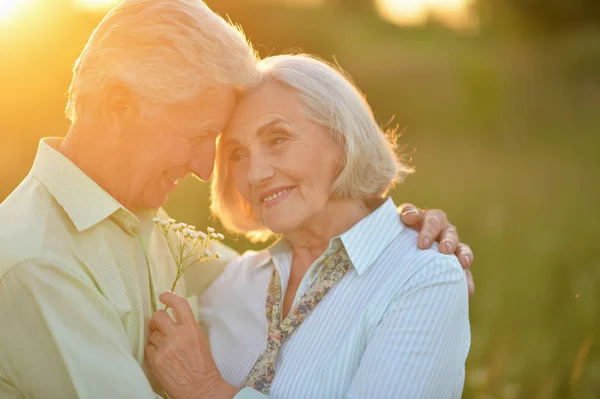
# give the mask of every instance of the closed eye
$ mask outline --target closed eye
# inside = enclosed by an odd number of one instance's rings
[[[280,144],[285,142],[286,140],[287,142],[287,138],[283,137],[277,137],[270,140],[270,142],[273,146],[274,145]]]
[[[270,134],[269,135],[267,139],[267,143],[271,146],[278,146],[287,142],[290,138],[289,134],[287,132],[283,131],[277,131]]]
[[[227,159],[228,161],[236,163],[241,161],[246,158],[247,154],[246,150],[240,147],[236,147],[238,148],[233,148],[227,151]]]

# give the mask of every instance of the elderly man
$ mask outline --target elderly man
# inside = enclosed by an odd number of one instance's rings
[[[156,309],[156,295],[169,287],[174,268],[167,248],[151,221],[179,180],[191,173],[206,181],[212,174],[216,136],[223,130],[235,101],[235,87],[251,84],[255,76],[256,55],[241,33],[197,0],[125,0],[108,14],[94,32],[75,65],[67,109],[72,125],[64,139],[42,139],[30,174],[0,207],[0,397],[71,398],[158,398],[162,391],[145,365],[144,354],[148,320]],[[422,227],[420,246],[428,247],[434,237],[443,242],[442,250],[456,253],[467,268],[474,258],[467,246],[458,243],[456,233],[441,211],[421,212],[410,206],[402,213],[405,223]],[[223,261],[201,268],[202,279],[192,286],[188,281],[179,291],[188,295],[197,293],[214,279],[235,253],[222,247]]]

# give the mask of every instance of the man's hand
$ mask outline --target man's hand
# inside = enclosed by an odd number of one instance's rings
[[[418,243],[419,249],[429,249],[434,241],[439,241],[439,251],[446,254],[455,254],[462,266],[466,271],[469,290],[469,295],[473,295],[475,287],[472,274],[470,270],[474,258],[472,250],[467,244],[460,243],[457,231],[454,225],[450,224],[445,213],[440,210],[422,210],[411,204],[403,204],[398,209],[401,219],[404,224],[413,228],[419,231]]]
[[[174,321],[166,311],[160,310],[155,313],[150,322],[150,338],[145,350],[147,362],[161,384],[173,399],[202,399],[206,398],[225,399],[233,398],[238,390],[223,380],[218,370],[206,341],[199,325],[195,320],[191,307],[185,298],[172,292],[163,292],[159,298],[162,302],[172,308],[176,321]]]

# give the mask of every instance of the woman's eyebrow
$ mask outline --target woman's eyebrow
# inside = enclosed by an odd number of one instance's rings
[[[279,124],[284,124],[289,126],[289,124],[286,120],[279,118],[274,118],[269,121],[268,121],[259,128],[257,132],[257,137],[261,137],[267,134],[270,129],[271,128]]]
[[[289,126],[288,121],[284,119],[276,117],[266,121],[263,125],[258,128],[257,132],[257,136],[260,138],[264,137],[269,131],[273,127],[279,124],[283,124]],[[221,138],[224,146],[229,146],[236,145],[240,144],[240,140],[236,138],[231,138],[224,134]]]

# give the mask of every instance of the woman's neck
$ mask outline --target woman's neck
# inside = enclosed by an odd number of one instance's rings
[[[360,200],[347,200],[330,200],[324,211],[314,216],[301,227],[291,232],[284,234],[284,238],[288,241],[292,248],[293,258],[287,287],[283,304],[284,315],[287,315],[291,308],[299,286],[306,273],[315,260],[326,251],[332,238],[338,236],[348,230],[371,212],[364,202]]]
[[[365,217],[369,215],[371,211],[362,200],[352,199],[336,199],[329,202],[324,210],[310,219],[297,229],[284,235],[285,239],[291,244],[294,258],[296,263],[305,264],[307,261],[309,267],[312,263],[327,250],[331,239],[344,233]]]

